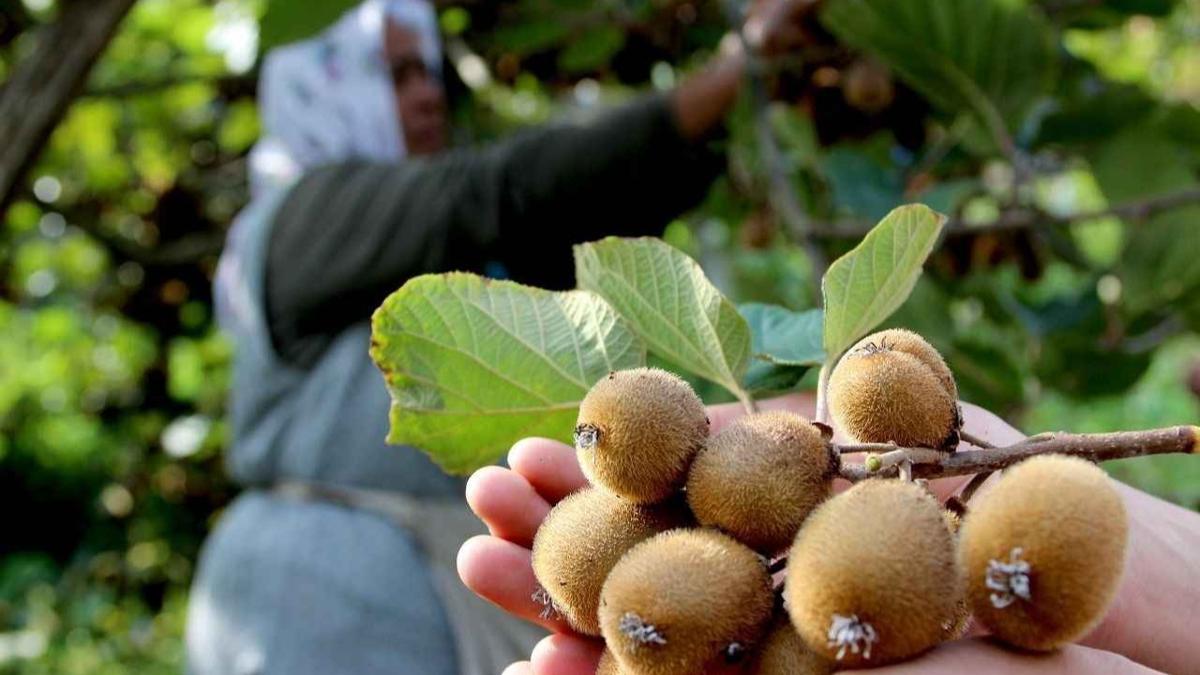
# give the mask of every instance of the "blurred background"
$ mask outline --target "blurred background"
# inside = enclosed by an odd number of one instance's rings
[[[761,84],[778,98],[769,105],[749,95],[729,121],[729,168],[702,206],[665,229],[664,238],[699,259],[715,282],[738,301],[774,302],[796,309],[814,306],[819,271],[893,206],[919,200],[953,216],[948,233],[909,303],[889,322],[921,331],[948,356],[965,399],[992,408],[1028,432],[1058,429],[1096,431],[1198,423],[1200,412],[1200,0],[894,0],[889,4],[830,0],[810,51],[770,72]],[[201,541],[233,493],[221,466],[230,347],[213,328],[210,283],[229,221],[247,199],[245,156],[257,136],[256,72],[265,48],[314,33],[353,3],[337,0],[0,0],[0,673],[179,673],[186,592]],[[728,27],[720,4],[687,0],[521,0],[514,2],[439,2],[458,143],[484,143],[522,126],[587,111],[648,88],[667,88],[714,49]],[[1190,508],[1200,508],[1200,462],[1162,456],[1110,464],[1115,475]]]

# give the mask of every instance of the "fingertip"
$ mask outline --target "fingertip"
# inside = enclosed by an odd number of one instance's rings
[[[484,557],[492,539],[489,535],[476,535],[467,540],[462,544],[456,557],[456,568],[461,579],[466,586],[477,592],[480,568],[480,562]]]
[[[467,503],[478,516],[484,518],[480,507],[488,505],[490,493],[489,487],[502,480],[511,472],[503,467],[493,466],[487,466],[476,471],[469,477],[464,490]]]
[[[535,490],[549,503],[553,504],[569,494],[587,485],[587,480],[580,467],[574,448],[560,442],[543,438],[525,438],[513,445],[508,456],[508,462],[513,471],[524,477]]]
[[[511,664],[503,671],[501,675],[532,675],[532,666],[530,661],[522,661]]]
[[[554,634],[542,639],[535,647],[531,656],[532,672],[536,675],[561,675],[567,673],[595,673],[603,652],[603,645],[597,641],[574,635]]]

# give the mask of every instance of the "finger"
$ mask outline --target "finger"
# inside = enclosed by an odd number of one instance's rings
[[[604,648],[601,642],[571,635],[551,635],[541,640],[532,651],[532,675],[595,675]]]
[[[513,663],[503,671],[501,675],[531,675],[533,674],[531,663],[527,661]]]
[[[1003,673],[1007,675],[1056,675],[1062,673],[1086,673],[1090,675],[1145,674],[1157,672],[1117,654],[1077,645],[1068,645],[1051,653],[1034,653],[1013,651],[985,638],[973,638],[945,644],[917,659],[893,666],[856,672],[872,675],[956,675],[963,673]]]
[[[542,438],[526,438],[517,442],[509,452],[508,461],[510,468],[525,478],[544,500],[553,505],[569,494],[587,485],[587,481],[579,466],[574,448],[554,440]]]
[[[502,539],[485,535],[480,535],[467,540],[460,549],[457,559],[458,573],[465,585],[477,594],[500,607],[511,614],[556,632],[572,632],[565,621],[552,612],[546,612],[546,606],[534,598],[540,587],[531,567],[531,552],[527,549]]]
[[[540,524],[550,510],[550,505],[540,496],[523,476],[513,471],[494,465],[475,471],[466,484],[466,499],[472,510],[484,521],[493,535],[529,549]]]

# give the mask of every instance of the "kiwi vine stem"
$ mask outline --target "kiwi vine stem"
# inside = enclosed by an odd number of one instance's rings
[[[988,449],[992,449],[996,447],[995,445],[965,430],[959,429],[959,435],[960,439],[979,448]]]
[[[830,359],[823,364],[819,372],[817,390],[817,395],[815,415],[815,421],[829,426],[830,421],[828,407],[828,381],[836,359]]]
[[[843,463],[839,471],[840,477],[851,482],[880,477],[897,477],[902,463],[911,462],[911,478],[935,478],[977,474],[1002,470],[1025,459],[1041,454],[1061,454],[1081,457],[1095,462],[1156,454],[1200,454],[1200,426],[1175,426],[1151,430],[1090,434],[1052,433],[1038,435],[1006,447],[946,453],[926,448],[909,448],[892,445],[889,451],[877,456],[877,469],[872,471],[864,464]],[[879,449],[882,444],[830,444],[838,455]]]

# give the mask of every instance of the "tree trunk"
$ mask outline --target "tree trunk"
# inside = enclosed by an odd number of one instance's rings
[[[60,14],[57,21],[39,30],[33,52],[17,64],[0,91],[0,215],[15,197],[23,177],[36,160],[51,133],[63,117],[100,55],[113,37],[117,27],[137,0],[73,0],[60,3]]]

